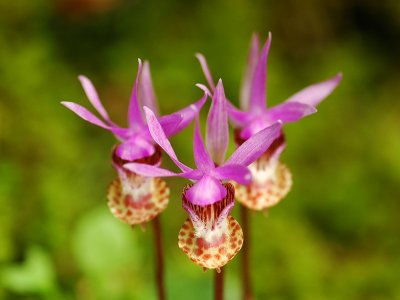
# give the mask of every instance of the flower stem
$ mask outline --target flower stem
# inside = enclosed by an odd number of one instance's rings
[[[164,264],[163,255],[162,234],[161,232],[159,216],[155,217],[152,222],[153,226],[154,233],[155,253],[155,270],[158,298],[159,300],[163,300],[165,299],[164,276]]]
[[[215,286],[215,290],[214,299],[217,300],[223,300],[224,296],[224,269],[222,268],[221,267],[220,272],[216,271],[215,272],[214,282]]]
[[[249,300],[253,299],[251,287],[250,268],[250,227],[248,210],[245,206],[241,205],[241,224],[243,232],[244,238],[244,242],[242,248],[242,273],[243,295],[243,300]]]

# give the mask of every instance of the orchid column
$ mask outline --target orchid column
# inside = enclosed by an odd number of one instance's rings
[[[228,102],[229,117],[235,127],[235,140],[238,147],[258,133],[278,120],[284,123],[296,122],[302,118],[317,111],[315,107],[336,88],[342,77],[340,73],[332,78],[308,87],[295,94],[281,104],[271,108],[267,108],[266,83],[267,76],[266,67],[271,40],[271,33],[260,52],[258,35],[254,34],[251,43],[250,52],[248,58],[248,63],[241,90],[240,99],[241,111]],[[284,134],[281,130],[279,136],[267,150],[253,163],[249,167],[252,174],[252,181],[246,185],[234,183],[237,199],[242,205],[242,224],[246,239],[243,256],[243,267],[244,299],[252,299],[250,284],[249,257],[248,253],[249,237],[249,229],[247,209],[258,211],[267,210],[285,197],[290,190],[292,183],[292,177],[290,171],[280,160],[280,156],[286,146]],[[205,58],[201,54],[197,55],[211,90],[215,91],[215,86]]]
[[[104,120],[101,120],[81,105],[70,102],[62,102],[62,104],[74,112],[83,119],[113,133],[119,142],[113,149],[112,158],[112,163],[119,176],[110,185],[107,193],[108,203],[111,213],[122,221],[132,226],[139,224],[143,226],[147,222],[152,220],[155,235],[156,265],[156,271],[159,299],[165,299],[165,294],[163,284],[163,263],[161,234],[158,216],[168,206],[169,196],[169,188],[161,178],[146,177],[123,168],[124,164],[131,162],[141,163],[151,166],[159,166],[161,162],[162,152],[160,147],[154,143],[143,115],[142,106],[146,105],[157,112],[157,107],[155,95],[152,85],[148,61],[144,63],[143,70],[141,61],[139,59],[139,66],[132,92],[128,112],[128,128],[124,128],[117,125],[111,120],[102,104],[94,87],[88,78],[81,76],[79,78],[90,102]],[[157,118],[167,136],[172,136],[187,126],[199,111],[207,98],[203,96],[199,101],[173,114]]]
[[[145,107],[147,121],[151,135],[156,143],[165,151],[180,169],[181,173],[176,173],[154,166],[137,163],[126,164],[125,168],[141,175],[154,177],[177,176],[191,179],[194,183],[185,187],[182,194],[182,203],[184,208],[190,216],[184,223],[179,233],[178,245],[192,261],[206,269],[216,269],[219,273],[222,267],[232,259],[241,248],[243,241],[242,228],[230,214],[233,207],[235,190],[229,179],[246,186],[251,180],[251,174],[247,167],[266,151],[279,134],[282,123],[277,122],[257,133],[246,141],[225,161],[225,157],[228,141],[227,106],[223,88],[222,81],[219,81],[215,91],[207,121],[207,128],[206,147],[203,142],[200,132],[198,117],[196,118],[193,147],[196,168],[192,169],[179,161],[161,125],[151,110]],[[217,276],[217,289],[222,287],[221,277]],[[217,299],[222,299],[222,293],[216,293]]]

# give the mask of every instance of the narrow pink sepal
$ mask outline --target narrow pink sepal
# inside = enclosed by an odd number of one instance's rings
[[[250,183],[252,176],[251,178],[251,173],[248,168],[242,165],[241,165],[227,164],[229,165],[224,165],[215,169],[215,171],[213,175],[220,180],[232,180],[243,185],[247,185]]]
[[[251,111],[265,111],[266,109],[267,98],[266,91],[267,69],[267,60],[272,37],[270,32],[268,38],[262,50],[253,75],[251,89],[249,107]]]
[[[162,128],[154,113],[147,107],[143,107],[147,122],[148,127],[151,135],[154,140],[170,157],[174,162],[182,171],[186,172],[191,170],[191,169],[179,161],[173,149]]]
[[[160,120],[169,116],[173,116],[176,115],[180,116],[181,120],[178,125],[174,127],[167,131],[165,131],[165,136],[169,137],[174,135],[188,126],[193,119],[194,117],[198,115],[202,107],[206,101],[208,96],[209,95],[205,92],[202,98],[196,102],[170,115],[165,116],[161,118],[160,119]]]
[[[110,126],[106,124],[97,117],[94,115],[84,107],[76,103],[64,101],[60,103],[72,111],[76,114],[81,118],[88,122],[103,128],[107,130],[111,130],[111,126]]]
[[[199,61],[204,74],[209,85],[211,90],[214,91],[215,89],[215,85],[209,68],[207,62],[205,58],[201,53],[197,53],[196,56],[196,57]]]
[[[229,133],[228,128],[228,119],[227,108],[224,90],[221,78],[218,82],[212,101],[211,107],[209,112],[207,121],[206,142],[207,148],[213,160],[217,165],[221,165],[225,159],[226,149],[227,151]]]
[[[113,124],[107,112],[102,104],[95,88],[91,81],[85,76],[81,75],[77,77],[81,83],[82,86],[88,99],[93,106],[96,110],[103,118],[104,120],[110,124]]]
[[[128,163],[124,165],[124,168],[128,170],[143,176],[148,177],[168,177],[177,176],[181,174],[175,173],[166,169],[161,168],[151,165],[139,163]]]
[[[266,128],[265,128],[252,136],[239,146],[226,162],[224,165],[237,164],[247,166],[249,165],[262,155],[269,147],[275,139],[279,136],[282,125],[282,121],[279,121]]]
[[[305,88],[293,95],[288,99],[284,102],[297,102],[304,103],[309,105],[316,106],[325,98],[332,93],[332,92],[338,85],[342,79],[342,73],[338,73],[337,75],[325,81],[318,83],[312,85]]]
[[[251,113],[245,112],[242,111],[236,108],[231,102],[227,101],[226,101],[229,119],[236,127],[244,127],[250,122],[252,117]]]
[[[199,127],[199,121],[197,116],[195,120],[194,139],[193,146],[195,163],[198,169],[204,171],[208,171],[214,169],[215,167],[213,162],[205,147],[204,143],[202,139]]]
[[[140,107],[146,106],[150,108],[156,115],[159,115],[159,111],[157,103],[157,100],[153,86],[150,69],[150,65],[148,61],[144,61],[143,65],[143,69],[141,73],[140,78],[138,94],[140,105]]]
[[[254,72],[256,67],[259,56],[259,41],[258,34],[253,33],[251,40],[251,42],[247,61],[247,65],[242,82],[240,93],[240,108],[245,111],[247,111],[249,107],[250,96],[251,92],[251,85],[253,77]]]
[[[267,115],[269,120],[274,121],[280,120],[284,123],[295,122],[306,116],[317,112],[316,108],[310,105],[304,103],[296,102],[284,102],[269,109],[268,108]]]
[[[138,69],[134,85],[132,91],[129,105],[128,116],[128,123],[130,128],[137,128],[145,125],[139,108],[138,93],[139,78],[142,70],[142,63],[140,59],[138,59]]]

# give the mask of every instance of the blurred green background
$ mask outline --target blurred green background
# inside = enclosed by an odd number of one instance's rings
[[[288,146],[282,158],[292,171],[295,182],[289,196],[266,216],[260,213],[252,218],[252,272],[257,299],[400,299],[400,133],[400,2],[396,0],[366,1],[353,0],[257,1],[233,0],[211,1],[144,1],[104,0],[10,1],[0,0],[0,299],[155,299],[153,279],[153,239],[151,227],[144,233],[139,229],[132,230],[109,213],[106,205],[105,190],[115,175],[110,163],[110,150],[115,141],[109,133],[84,122],[60,105],[61,100],[75,101],[90,107],[77,79],[79,73],[92,79],[107,109],[117,123],[124,125],[131,86],[135,77],[138,57],[150,60],[154,84],[162,113],[170,113],[199,98],[202,94],[193,84],[205,81],[194,55],[196,51],[205,54],[215,77],[223,78],[228,97],[236,103],[251,33],[259,32],[263,40],[271,30],[273,39],[268,65],[268,95],[270,104],[277,104],[306,85],[329,78],[340,70],[345,75],[342,84],[319,108],[318,113],[286,128]],[[166,259],[166,278],[169,299],[212,299],[212,274],[191,263],[177,247],[177,233],[186,216],[180,204],[180,194],[184,180],[168,180],[172,195],[170,205],[162,216]],[[240,255],[227,266],[226,299],[240,299]],[[191,163],[191,126],[172,140],[183,162]],[[233,213],[237,216],[238,204]]]

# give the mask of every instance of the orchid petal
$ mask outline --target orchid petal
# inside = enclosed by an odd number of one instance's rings
[[[226,196],[227,192],[225,187],[216,179],[210,176],[205,175],[196,183],[186,191],[186,197],[192,204],[203,206],[212,204],[222,199]]]
[[[209,68],[207,62],[205,58],[201,53],[197,53],[196,56],[196,57],[199,61],[204,74],[209,85],[212,91],[216,90],[215,89],[215,85]]]
[[[252,36],[250,48],[247,62],[247,66],[242,83],[240,94],[240,105],[241,109],[247,111],[248,109],[250,99],[251,89],[251,84],[253,77],[254,72],[256,67],[259,55],[259,40],[258,36],[255,32]]]
[[[170,115],[165,116],[161,118],[160,117],[160,121],[170,116],[177,115],[181,117],[181,119],[180,123],[176,126],[172,128],[172,127],[165,131],[165,136],[169,137],[174,135],[188,126],[195,116],[198,115],[208,96],[206,92],[202,98],[193,104],[190,105]]]
[[[206,144],[209,151],[214,162],[219,165],[223,163],[225,156],[228,144],[229,130],[228,132],[227,108],[223,85],[221,80],[219,80],[213,97],[212,102],[207,121]]]
[[[86,121],[103,128],[107,130],[110,130],[110,126],[106,124],[93,114],[84,107],[76,103],[64,101],[60,103],[72,111],[80,117]]]
[[[198,86],[197,87],[204,91],[207,95],[211,97],[212,95],[210,91],[205,85],[198,83],[194,85]]]
[[[267,97],[266,92],[267,68],[267,59],[272,37],[270,32],[268,38],[262,50],[256,67],[254,71],[254,75],[252,79],[251,93],[249,107],[251,111],[266,111],[266,101]]]
[[[152,81],[151,77],[150,66],[148,61],[144,61],[143,68],[143,69],[140,76],[140,80],[138,94],[140,105],[141,107],[146,106],[150,108],[157,116],[159,113],[156,96],[154,90]]]
[[[172,114],[160,117],[158,120],[163,130],[167,137],[173,135],[171,133],[175,132],[177,128],[180,124],[182,121],[182,115],[175,113],[173,114]]]
[[[242,165],[232,164],[228,164],[230,165],[224,165],[220,167],[216,168],[215,172],[213,173],[217,179],[222,180],[233,180],[243,185],[247,185],[250,183],[252,176],[251,178],[251,173],[248,168]]]
[[[297,102],[304,103],[309,105],[316,106],[325,98],[335,89],[342,79],[342,74],[338,73],[337,75],[325,81],[318,83],[314,84],[303,89],[290,97],[286,102]]]
[[[130,128],[136,128],[139,126],[145,125],[142,118],[141,113],[139,109],[138,94],[138,89],[139,79],[142,69],[142,63],[140,59],[138,59],[138,70],[135,81],[132,91],[129,105],[128,116],[128,123]]]
[[[150,133],[155,142],[168,154],[173,161],[182,171],[186,172],[191,170],[191,169],[179,161],[174,151],[161,126],[154,113],[148,108],[143,107],[145,114]]]
[[[194,150],[194,157],[196,165],[199,169],[203,171],[212,170],[215,168],[214,164],[204,145],[200,132],[199,125],[199,121],[197,116],[195,122],[194,138],[194,142],[193,146]]]
[[[266,118],[267,113],[266,112],[264,116],[260,116],[253,119],[245,126],[240,130],[240,138],[244,140],[248,139],[252,136],[265,128],[269,126],[275,121],[278,121],[274,119],[271,123],[268,118]]]
[[[88,99],[93,106],[97,111],[103,118],[105,120],[110,124],[113,124],[107,112],[101,102],[94,86],[90,80],[86,77],[82,75],[81,75],[77,77],[79,79]]]
[[[226,101],[229,118],[232,123],[236,126],[239,127],[243,127],[250,122],[252,118],[252,114],[248,112],[244,112],[236,108],[233,104],[228,101]]]
[[[124,160],[133,161],[141,158],[150,156],[154,154],[155,150],[153,144],[146,140],[142,138],[132,138],[118,145],[115,151],[116,155]]]
[[[226,162],[224,165],[234,164],[238,164],[242,165],[247,166],[253,162],[265,152],[275,139],[279,136],[282,125],[282,122],[279,121],[266,128],[265,128],[252,136],[237,148],[236,150]]]
[[[183,175],[181,174],[175,173],[166,169],[161,168],[151,165],[139,163],[128,163],[124,165],[124,168],[128,170],[143,176],[148,177],[170,177]]]
[[[124,140],[127,138],[128,134],[128,129],[118,127],[110,126],[106,124],[93,114],[84,107],[76,103],[64,101],[60,103],[72,111],[76,114],[81,118],[88,122],[107,130],[111,132],[119,139]]]
[[[290,122],[295,122],[308,115],[315,113],[317,110],[312,106],[304,103],[296,102],[284,102],[272,108],[268,109],[267,114],[269,120],[274,121],[280,120],[285,123]]]

